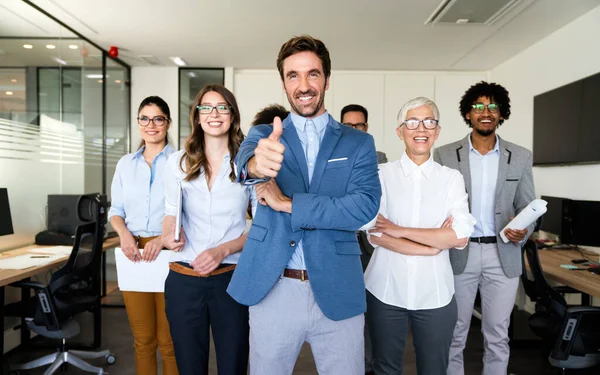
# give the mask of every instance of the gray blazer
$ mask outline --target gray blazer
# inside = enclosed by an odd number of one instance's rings
[[[505,275],[510,278],[519,276],[522,272],[521,257],[521,246],[512,242],[504,243],[498,234],[510,220],[510,216],[515,216],[535,198],[535,192],[532,171],[532,155],[530,151],[522,147],[503,140],[498,136],[499,142],[500,157],[495,195],[495,227],[497,235],[499,256]],[[435,149],[434,160],[440,164],[460,171],[464,177],[466,190],[469,196],[469,203],[471,207],[471,177],[469,161],[469,144],[468,135],[464,139]],[[469,245],[463,250],[450,249],[450,258],[454,274],[462,274],[467,264]],[[534,231],[535,222],[528,229],[528,236]]]
[[[387,163],[388,161],[386,154],[384,152],[376,151],[377,156],[378,160],[378,164]]]

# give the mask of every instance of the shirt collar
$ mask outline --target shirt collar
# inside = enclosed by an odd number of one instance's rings
[[[412,161],[404,151],[404,153],[400,160],[403,172],[405,177],[409,176],[419,169],[428,180],[433,170],[434,163],[431,154],[428,160],[424,163],[419,166]]]
[[[305,132],[305,126],[307,121],[312,120],[318,132],[321,133],[330,121],[329,120],[329,115],[326,110],[323,114],[311,119],[306,118],[292,112],[291,114],[291,118],[294,125],[299,132]]]
[[[166,145],[163,149],[157,156],[161,154],[164,154],[167,159],[169,155],[174,152],[173,148],[170,144],[166,144]],[[132,154],[132,160],[135,159],[142,157],[142,154],[145,149],[145,145],[143,145],[139,150]]]
[[[493,152],[498,152],[499,154],[499,138],[497,134],[495,136],[496,140],[494,148],[490,151]],[[471,135],[470,134],[467,136],[469,148],[469,151],[474,151],[479,152],[473,147],[471,139]]]

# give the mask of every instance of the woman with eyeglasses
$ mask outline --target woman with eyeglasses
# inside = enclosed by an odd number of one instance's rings
[[[374,226],[370,230],[370,240],[375,249],[365,274],[367,293],[367,322],[371,334],[374,370],[376,375],[403,374],[403,355],[409,324],[412,333],[417,363],[417,373],[424,375],[445,375],[449,356],[449,350],[457,317],[453,278],[448,249],[465,247],[476,222],[469,212],[467,196],[462,175],[457,171],[440,165],[433,161],[431,150],[440,133],[438,109],[434,102],[426,98],[420,97],[411,100],[404,105],[398,115],[399,126],[396,130],[398,137],[405,143],[405,151],[400,160],[380,165],[379,176],[382,188],[382,196],[379,213]]]
[[[111,206],[108,216],[112,226],[119,236],[121,248],[126,257],[133,262],[153,262],[164,247],[161,238],[164,210],[164,190],[163,177],[167,160],[174,150],[168,143],[168,132],[171,122],[169,107],[163,99],[157,96],[151,96],[144,99],[139,106],[137,119],[142,140],[136,152],[122,157],[117,164],[111,187]],[[133,334],[136,360],[136,374],[141,375],[157,375],[157,346],[162,358],[162,375],[174,375],[178,374],[172,341],[165,312],[164,293],[122,291],[124,302]]]
[[[163,225],[163,241],[166,247],[177,251],[171,260],[170,269],[165,285],[166,311],[173,339],[179,372],[183,375],[197,375],[208,374],[208,363],[210,343],[209,332],[212,333],[216,354],[218,373],[222,375],[245,375],[247,371],[249,344],[248,308],[237,303],[226,291],[246,239],[246,211],[253,192],[252,188],[235,182],[234,160],[244,136],[240,127],[240,114],[235,97],[229,90],[220,85],[207,85],[196,95],[190,116],[192,131],[185,144],[185,149],[173,154],[167,162],[165,181],[165,217]],[[180,186],[182,199],[181,228],[175,228]],[[176,231],[181,233],[179,241],[174,240]]]

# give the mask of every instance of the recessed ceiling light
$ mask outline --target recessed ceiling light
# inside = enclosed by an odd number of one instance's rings
[[[24,43],[23,48],[28,49],[32,49],[33,47],[33,45],[29,44],[25,44]]]
[[[86,77],[90,79],[99,79],[103,78],[103,75],[101,74],[87,74]]]
[[[13,94],[13,92],[11,91],[7,91],[4,93],[8,96],[12,96]]]
[[[13,83],[17,83],[18,82],[17,79],[11,79],[10,82]]]
[[[49,49],[55,49],[56,47],[56,46],[52,44],[50,44],[46,45],[46,48]]]
[[[62,65],[67,65],[67,62],[59,58],[54,58],[54,60],[58,63]]]
[[[117,84],[119,84],[123,81],[119,80],[116,80],[114,82]]]
[[[179,66],[185,66],[188,64],[180,57],[170,57],[170,58],[173,62],[174,63]]]
[[[96,82],[101,83],[103,83],[103,81],[104,80],[100,79]]]
[[[195,78],[197,76],[195,72],[189,72],[187,73],[188,77],[193,78]]]
[[[78,46],[77,45],[72,44],[68,46],[70,47],[69,48],[73,50],[79,49],[78,48]]]

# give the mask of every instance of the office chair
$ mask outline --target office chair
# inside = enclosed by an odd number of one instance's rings
[[[566,369],[581,369],[600,365],[600,308],[585,306],[569,307],[559,289],[551,287],[545,277],[539,259],[535,242],[528,240],[524,247],[533,280],[535,312],[529,319],[529,326],[534,333],[543,339],[544,354],[548,353],[548,359],[551,365],[562,369],[562,373],[566,374]]]
[[[31,317],[26,318],[27,328],[46,338],[61,339],[61,344],[57,352],[47,355],[24,364],[10,366],[11,374],[20,374],[20,370],[27,370],[51,364],[43,375],[53,374],[65,364],[70,364],[84,371],[99,374],[106,374],[102,368],[90,365],[82,359],[104,358],[108,364],[113,364],[117,358],[108,350],[93,352],[67,349],[66,340],[78,335],[80,331],[79,325],[74,318],[75,314],[85,311],[91,311],[99,307],[100,301],[99,281],[106,210],[105,199],[97,193],[80,197],[78,204],[79,219],[88,222],[77,227],[72,251],[66,264],[53,274],[48,286],[32,281],[22,281],[10,285],[18,287],[35,289],[37,303]],[[82,240],[91,239],[91,254],[84,254],[81,250]],[[76,261],[83,255],[89,255],[86,262]],[[78,263],[84,263],[81,267]]]

